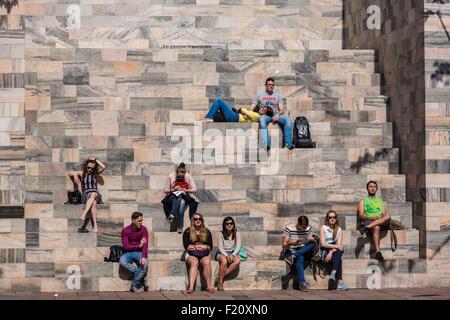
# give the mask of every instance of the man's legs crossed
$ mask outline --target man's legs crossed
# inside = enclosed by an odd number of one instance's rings
[[[309,243],[297,250],[295,254],[296,260],[295,258],[295,263],[297,274],[297,279],[299,283],[305,283],[304,270],[304,264],[305,258],[307,258],[312,254],[315,247],[315,243]]]

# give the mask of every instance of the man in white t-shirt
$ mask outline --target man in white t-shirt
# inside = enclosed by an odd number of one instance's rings
[[[251,108],[252,109],[256,107],[270,107],[273,111],[273,116],[271,117],[267,115],[262,115],[259,120],[260,137],[262,146],[265,146],[269,151],[271,146],[270,139],[268,132],[268,126],[271,122],[282,126],[285,145],[282,147],[288,147],[291,151],[294,147],[292,140],[292,124],[283,105],[283,101],[282,96],[274,91],[275,82],[273,78],[267,78],[265,84],[266,88],[265,91],[258,93],[253,102]]]

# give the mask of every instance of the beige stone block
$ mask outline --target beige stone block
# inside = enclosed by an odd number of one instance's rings
[[[126,61],[127,57],[127,50],[125,49],[113,49],[105,48],[101,50],[101,56],[103,61]]]
[[[209,108],[209,101],[207,98],[203,97],[195,98],[187,97],[183,97],[183,109],[187,110],[194,109],[208,110]]]
[[[129,219],[131,215],[132,212],[137,211],[138,211],[138,204],[131,203],[127,204],[120,204],[112,203],[114,204],[110,204],[110,214],[111,218],[124,218]]]
[[[335,173],[335,162],[310,162],[308,165],[308,173],[312,175],[334,175]]]
[[[0,220],[0,234],[5,233],[11,233],[12,231],[12,221],[9,219]]]
[[[58,123],[63,122],[65,121],[64,114],[64,110],[57,110],[55,111],[50,111],[52,112],[44,111],[39,111],[37,116],[37,120],[38,124],[40,122],[44,123],[46,122],[50,122],[54,123],[54,122]]]
[[[155,190],[153,189],[159,190],[163,190],[165,187],[168,180],[168,176],[165,176],[153,175],[151,176],[150,177],[150,189]]]
[[[105,97],[103,98],[104,102],[104,105],[105,111],[120,111],[127,110],[127,98],[125,97]]]
[[[10,292],[11,288],[11,283],[10,279],[0,279],[0,292]]]
[[[39,242],[40,248],[46,248],[50,249],[59,248],[66,248],[68,245],[68,234],[66,233],[40,233],[39,236]]]
[[[39,221],[39,229],[41,233],[54,233],[67,232],[68,228],[68,223],[67,219],[63,218],[41,218]]]
[[[448,146],[426,146],[426,155],[427,159],[440,160],[449,160],[450,158],[450,147]]]
[[[2,73],[12,73],[12,61],[14,60],[8,59],[0,59],[0,70],[2,70]]]
[[[431,216],[434,217],[442,217],[442,218],[446,217],[450,215],[450,203],[448,202],[429,202],[425,203],[426,206],[427,218]]]
[[[138,149],[134,149],[134,161],[139,162],[160,162],[161,160],[161,150],[160,148],[148,149],[140,148],[136,148]]]
[[[288,176],[287,179],[287,188],[289,189],[293,189],[310,188],[314,187],[314,180],[312,176]]]
[[[130,282],[126,280],[123,280],[119,278],[104,277],[100,277],[99,280],[99,291],[128,291],[130,286]]]
[[[28,203],[24,205],[25,211],[25,218],[52,218],[54,213],[53,204],[34,204]]]
[[[25,235],[24,233],[22,234],[0,234],[0,248],[25,248]]]
[[[104,255],[103,251],[99,248],[55,248],[55,262],[100,262],[104,261]]]
[[[114,69],[115,75],[119,77],[128,76],[139,76],[140,74],[140,62],[132,61],[118,61],[114,62]]]
[[[314,188],[340,188],[341,180],[341,176],[339,175],[315,175],[313,179],[314,183]]]
[[[158,62],[156,61],[167,62],[177,62],[178,60],[178,54],[176,50],[167,50],[161,49],[163,50],[158,50],[153,52],[153,61]]]
[[[215,175],[213,176],[204,176],[205,180],[205,189],[232,189],[232,176],[228,175]]]
[[[217,73],[194,73],[193,76],[193,84],[196,85],[219,85],[219,74]]]
[[[427,186],[428,187],[433,188],[447,188],[449,185],[450,178],[450,174],[427,174],[426,182]]]
[[[25,258],[27,263],[33,263],[50,262],[54,262],[55,260],[55,255],[54,250],[50,249],[51,250],[45,250],[37,249],[35,250],[27,250],[26,252],[26,256]]]
[[[162,122],[161,123],[153,122],[154,123],[147,124],[146,127],[146,136],[159,136],[164,135],[162,136],[167,136],[166,129],[166,123]]]
[[[91,111],[92,135],[97,136],[115,136],[119,135],[119,127],[118,120],[116,112],[96,111]]]
[[[58,163],[59,162],[80,162],[79,153],[79,149],[72,148],[74,149],[52,149],[52,162]]]
[[[24,263],[13,263],[15,264],[9,263],[4,263],[0,264],[0,273],[2,276],[2,278],[25,278],[26,276],[26,272],[25,268],[26,264]]]

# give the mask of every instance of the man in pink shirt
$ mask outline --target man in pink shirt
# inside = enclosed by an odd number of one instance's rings
[[[146,227],[142,225],[143,223],[143,214],[140,212],[133,212],[131,217],[132,223],[128,226],[122,229],[121,235],[124,252],[120,259],[120,265],[132,272],[134,275],[131,285],[130,291],[135,293],[140,292],[139,286],[143,280],[144,282],[143,286],[145,291],[148,291],[148,283],[147,276],[148,262],[147,258],[148,254],[148,231]]]

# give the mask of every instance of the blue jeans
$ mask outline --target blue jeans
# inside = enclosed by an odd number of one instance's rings
[[[309,259],[311,258],[316,244],[311,242],[296,250],[297,251],[294,253],[295,257],[295,266],[297,274],[297,279],[299,283],[305,283],[304,270],[304,261]],[[292,252],[290,250],[286,250],[286,255],[292,255]]]
[[[220,99],[216,99],[213,103],[209,111],[206,116],[206,118],[214,119],[214,118],[219,109],[223,115],[226,122],[239,122],[239,114],[233,111],[231,107],[224,101]]]
[[[120,259],[120,265],[127,269],[135,275],[131,283],[133,287],[137,287],[140,283],[147,275],[148,263],[148,259],[144,265],[139,264],[142,257],[142,252],[138,251],[133,251],[131,252],[127,252],[123,253]]]
[[[266,115],[261,115],[259,122],[259,127],[261,135],[261,140],[262,146],[271,146],[270,139],[268,132],[268,124],[272,122],[273,118]],[[291,146],[292,144],[292,124],[288,116],[283,114],[280,117],[278,121],[277,120],[278,125],[282,125],[283,129],[283,134],[286,145]]]
[[[174,196],[172,203],[171,215],[176,216],[177,218],[178,227],[179,227],[183,226],[184,222],[184,213],[187,206],[186,202],[182,203],[183,197],[181,196],[178,197]]]

